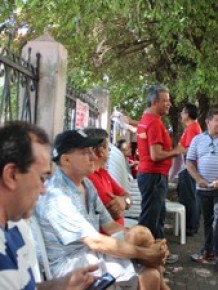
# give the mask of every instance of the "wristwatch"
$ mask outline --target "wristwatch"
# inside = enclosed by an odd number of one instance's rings
[[[129,209],[131,205],[131,201],[130,197],[127,197],[123,200],[125,200],[126,206],[125,210],[128,210]]]

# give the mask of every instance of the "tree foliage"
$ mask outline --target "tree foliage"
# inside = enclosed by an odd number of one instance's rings
[[[199,101],[202,121],[209,106],[217,103],[218,87],[218,5],[216,0],[201,0],[197,1],[181,0],[98,0],[32,0],[20,1],[4,0],[0,15],[2,20],[8,18],[13,19],[15,30],[25,25],[28,29],[28,33],[19,40],[32,39],[41,34],[46,29],[67,48],[69,56],[68,68],[70,81],[81,88],[88,88],[94,84],[107,86],[113,98],[114,104],[118,105],[135,117],[140,115],[145,105],[143,99],[142,86],[157,83],[164,83],[170,88],[173,107],[171,121],[177,126],[175,119],[181,103],[187,100],[194,102]]]

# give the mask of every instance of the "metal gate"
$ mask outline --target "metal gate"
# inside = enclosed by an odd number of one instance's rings
[[[36,56],[36,66],[31,65],[31,49],[28,50],[27,60],[23,59],[20,54],[16,54],[10,49],[11,37],[9,36],[8,44],[7,47],[0,47],[0,126],[6,121],[19,119],[28,121],[32,123],[36,123],[37,113],[36,111],[38,98],[39,68],[40,56],[38,53]]]

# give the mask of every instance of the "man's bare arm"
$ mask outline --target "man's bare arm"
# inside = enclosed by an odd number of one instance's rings
[[[201,176],[198,172],[196,168],[196,165],[192,162],[194,161],[186,160],[186,165],[187,169],[190,174],[195,180],[198,185],[203,188],[206,188],[207,187],[207,183]]]
[[[120,258],[131,259],[140,259],[143,263],[150,267],[156,267],[163,264],[165,259],[168,252],[167,245],[166,247],[158,246],[154,244],[148,248],[136,246],[129,243],[123,240],[119,240],[100,234],[99,234],[94,237],[87,237],[82,240],[84,244],[88,246],[91,250]]]
[[[173,149],[169,151],[163,150],[162,145],[160,144],[155,144],[150,146],[150,152],[152,161],[157,162],[174,157],[179,155],[185,151],[185,149],[179,144]]]

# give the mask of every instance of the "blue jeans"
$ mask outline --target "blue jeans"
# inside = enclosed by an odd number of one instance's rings
[[[195,181],[191,176],[187,170],[188,169],[185,169],[179,173],[178,183],[177,190],[179,198],[179,202],[185,206],[186,210],[186,229],[191,232],[198,232],[200,221],[200,214],[201,212],[200,207],[200,203],[199,198],[196,192],[196,185]]]
[[[213,196],[213,192],[212,191],[208,197],[208,192],[200,190],[196,192],[198,193],[200,198],[202,211],[204,222],[204,235],[205,237],[204,250],[211,253],[212,251],[217,257],[218,255],[218,199],[217,192],[213,191],[217,195]]]
[[[139,224],[148,227],[151,231],[155,239],[164,239],[164,225],[166,213],[165,202],[166,195],[168,188],[168,182],[167,177],[161,174],[140,173],[137,177],[138,183],[139,188],[142,196],[142,209],[141,214],[139,218]]]

